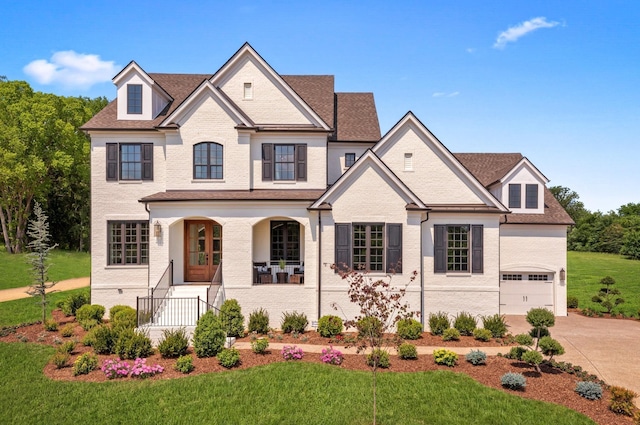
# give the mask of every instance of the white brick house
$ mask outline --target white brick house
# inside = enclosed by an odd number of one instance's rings
[[[91,135],[92,235],[92,302],[109,307],[116,304],[136,305],[136,297],[174,298],[200,296],[203,309],[224,297],[237,299],[246,314],[259,307],[267,309],[275,327],[283,311],[304,311],[311,321],[332,312],[333,301],[351,315],[344,282],[327,264],[370,269],[372,276],[383,276],[395,268],[394,282],[403,284],[414,269],[419,275],[407,290],[407,301],[425,317],[431,312],[486,314],[523,314],[531,307],[544,306],[566,316],[566,227],[573,223],[545,186],[547,178],[521,154],[453,154],[410,112],[381,137],[372,93],[334,93],[333,76],[284,76],[279,74],[246,43],[213,75],[147,73],[133,61],[114,78],[118,97],[82,128]]]

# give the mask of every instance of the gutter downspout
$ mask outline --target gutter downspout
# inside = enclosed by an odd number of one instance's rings
[[[149,296],[150,284],[150,264],[148,264],[147,265],[147,286],[148,294]],[[149,230],[151,230],[151,225],[150,210],[146,201],[144,204],[145,206],[145,210],[147,210],[150,227],[149,225]],[[149,257],[149,263],[150,263],[151,259]],[[151,239],[149,236],[149,240]]]
[[[319,320],[321,316],[321,275],[322,265],[321,261],[322,251],[322,227],[321,216],[322,210],[318,210],[318,262],[317,266],[318,272],[318,280],[317,284],[318,292],[318,299],[317,303],[318,319]]]
[[[427,210],[426,214],[426,218],[420,222],[420,321],[424,329],[425,320],[424,322],[424,268],[423,245],[423,225],[429,218],[429,214]]]

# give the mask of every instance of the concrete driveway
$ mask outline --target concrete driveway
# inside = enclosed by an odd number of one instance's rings
[[[590,318],[573,313],[566,317],[557,317],[554,327],[550,328],[551,336],[559,341],[565,349],[565,354],[557,357],[558,361],[568,362],[582,367],[589,372],[597,375],[608,384],[621,386],[640,394],[640,336],[640,321],[616,319]],[[531,329],[524,316],[515,316],[507,315],[506,319],[509,326],[509,331],[514,335],[527,332]],[[640,400],[636,399],[636,405],[640,405]]]

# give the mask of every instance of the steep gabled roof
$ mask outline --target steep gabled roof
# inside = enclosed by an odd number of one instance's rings
[[[340,141],[371,142],[375,142],[379,141],[381,136],[377,113],[373,93],[336,93],[336,133],[335,140]]]
[[[334,128],[334,76],[330,75],[282,75],[284,81],[312,108],[313,108],[329,127]]]

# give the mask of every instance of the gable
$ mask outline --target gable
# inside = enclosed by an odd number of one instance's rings
[[[488,206],[504,210],[504,206],[466,169],[459,162],[426,127],[409,112],[397,125],[374,146],[373,150],[388,167],[429,207],[441,205],[471,205]]]

